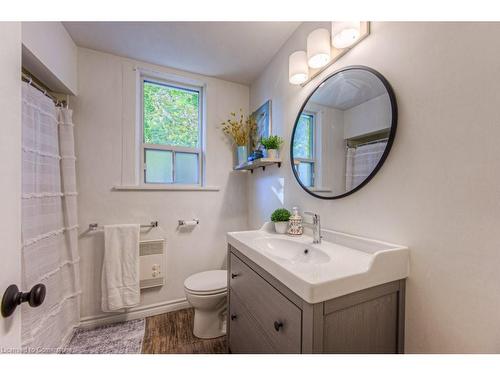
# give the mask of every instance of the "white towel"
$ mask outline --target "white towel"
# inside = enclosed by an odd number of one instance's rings
[[[104,227],[105,247],[102,274],[102,310],[107,312],[131,307],[140,304],[139,254],[139,248],[140,224],[126,224],[124,225],[110,225]]]

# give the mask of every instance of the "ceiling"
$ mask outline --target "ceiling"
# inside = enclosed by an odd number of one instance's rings
[[[298,22],[63,22],[65,27],[74,41],[79,46],[147,62],[244,84],[250,84],[256,79],[284,43],[301,23]]]
[[[313,95],[310,100],[310,102],[342,110],[346,110],[386,93],[388,92],[381,80],[375,75],[369,71],[357,69],[353,69],[336,74],[323,83]]]

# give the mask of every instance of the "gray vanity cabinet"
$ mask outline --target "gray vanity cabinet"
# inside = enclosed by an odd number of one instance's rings
[[[405,281],[400,280],[380,285],[323,302],[314,304],[307,303],[275,278],[229,244],[228,265],[229,304],[228,319],[228,340],[229,350],[233,353],[402,353],[404,349],[404,303]]]

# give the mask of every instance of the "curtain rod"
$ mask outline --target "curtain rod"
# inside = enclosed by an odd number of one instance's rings
[[[40,91],[46,96],[52,100],[56,106],[64,106],[68,103],[64,100],[61,100],[56,97],[49,92],[43,85],[36,82],[34,78],[30,75],[24,72],[21,72],[23,81],[28,83],[28,85],[29,85]]]
[[[346,147],[350,147],[355,148],[361,146],[362,146],[379,143],[384,142],[386,142],[390,139],[388,138],[381,138],[383,139],[378,139],[362,143],[357,144],[353,146],[348,146],[350,145],[346,144]]]

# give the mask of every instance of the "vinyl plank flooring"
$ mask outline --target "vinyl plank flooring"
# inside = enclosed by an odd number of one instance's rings
[[[193,309],[185,309],[146,318],[146,326],[142,349],[142,354],[227,354],[227,341],[226,336],[213,339],[200,339],[195,337],[192,332],[194,313]]]

